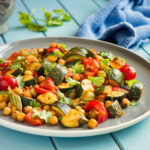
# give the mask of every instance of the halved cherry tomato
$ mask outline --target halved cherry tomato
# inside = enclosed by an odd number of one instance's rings
[[[46,90],[50,91],[54,93],[56,93],[57,89],[57,88],[53,81],[51,80],[53,79],[47,78],[45,81],[40,84],[40,88],[42,88]]]
[[[130,92],[129,91],[119,87],[112,87],[112,91],[117,91],[122,92],[122,91],[126,93]]]
[[[136,78],[136,72],[135,68],[129,65],[124,65],[124,66],[120,68],[120,70],[124,75],[124,80],[131,80]]]
[[[8,88],[9,85],[13,90],[16,86],[17,88],[18,83],[17,85],[17,81],[15,77],[9,78],[11,77],[5,76],[1,76],[0,81],[0,90],[7,90]]]
[[[50,47],[50,48],[46,50],[46,54],[48,54],[49,52],[53,52],[61,50],[60,49],[52,47]]]
[[[18,52],[14,52],[11,56],[6,59],[7,60],[11,61],[15,61],[16,59],[19,55],[19,53]]]
[[[0,64],[0,68],[4,68],[3,67],[5,68],[9,67],[12,63],[13,62],[5,62]]]
[[[32,114],[34,113],[33,110],[30,110],[25,116],[25,120],[30,124],[34,126],[38,126],[43,124],[44,122],[45,121],[41,119],[37,116],[36,115],[33,119]],[[39,111],[40,111],[40,110],[39,109]]]
[[[94,110],[98,111],[98,117],[97,122],[99,123],[103,122],[108,119],[108,113],[106,109],[102,103],[97,100],[93,100],[89,102],[85,105],[83,107],[85,111],[89,111],[91,109],[96,109]]]
[[[41,88],[37,85],[34,86],[34,87],[37,92],[41,94],[43,94],[47,92],[49,91],[47,90],[46,90],[42,88]]]

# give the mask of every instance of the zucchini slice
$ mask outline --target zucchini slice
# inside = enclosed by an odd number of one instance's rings
[[[143,88],[144,88],[142,84],[140,83],[134,82],[136,83],[133,83],[129,92],[129,96],[128,94],[129,99],[134,100],[139,100],[142,94]]]
[[[108,80],[109,84],[115,87],[123,87],[124,83],[124,77],[121,71],[117,69],[110,69],[109,72],[108,77],[109,79]]]
[[[56,62],[58,60],[58,56],[54,53],[51,52],[49,53],[48,54],[45,58],[50,62]]]
[[[76,94],[76,89],[70,89],[68,90],[64,93],[66,97],[73,99],[75,98]]]
[[[104,86],[101,86],[96,88],[95,90],[95,94],[99,95],[100,94],[107,94],[111,92],[112,90],[112,86],[108,85]]]
[[[35,71],[39,70],[40,66],[41,68],[42,63],[40,62],[34,62],[32,63],[26,67],[26,70],[30,70],[32,72],[37,72]]]
[[[111,105],[107,107],[108,112],[110,117],[113,118],[119,117],[121,115],[122,109],[118,101],[116,99]]]
[[[34,79],[32,75],[26,75],[22,78],[24,78],[25,86],[28,86],[32,85],[33,86],[37,84],[36,80]]]
[[[65,76],[68,72],[66,68],[63,66],[59,64],[57,64],[54,68],[50,70],[48,75],[46,76],[49,77],[54,81],[56,85],[60,85],[58,84],[62,83],[63,79],[64,81]]]
[[[114,57],[116,58],[112,58],[114,59],[110,61],[110,65],[112,68],[119,69],[123,66],[125,65],[125,61],[123,60],[119,57]]]
[[[110,67],[105,65],[106,64],[101,63],[101,60],[100,62],[100,69],[104,71],[104,72],[108,74],[110,69],[112,69]]]
[[[55,103],[58,99],[58,98],[54,93],[50,92],[45,92],[47,93],[42,94],[38,96],[37,95],[37,100],[44,104],[51,104]]]
[[[75,87],[71,86],[67,83],[62,83],[58,85],[58,87],[61,92],[64,92],[74,88]]]
[[[20,96],[23,107],[28,106],[30,106],[30,102],[34,100],[35,99],[24,97],[25,96]]]
[[[88,102],[95,99],[95,95],[94,92],[84,91],[81,96],[81,98],[84,102]]]
[[[15,68],[12,74],[12,75],[17,77],[19,74],[23,75],[24,73],[20,68],[16,68],[16,70]]]
[[[53,68],[53,64],[46,59],[44,59],[43,65],[38,69],[40,70],[37,70],[38,75],[44,75],[45,70],[46,71],[48,72]]]
[[[107,58],[111,60],[113,59],[113,54],[110,52],[102,51],[98,54],[104,58]]]
[[[57,103],[57,104],[52,106],[52,111],[53,109],[56,113],[56,115],[60,117],[68,114],[71,109],[67,104]]]

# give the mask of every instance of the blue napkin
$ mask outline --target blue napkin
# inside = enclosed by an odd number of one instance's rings
[[[150,0],[111,0],[107,5],[107,6],[95,14],[91,16],[90,15],[81,26],[77,34],[77,36],[82,37],[93,39],[97,39],[111,42],[130,49],[134,49],[138,47],[141,43],[146,42],[150,36]]]

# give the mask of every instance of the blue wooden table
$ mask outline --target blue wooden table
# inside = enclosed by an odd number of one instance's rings
[[[13,14],[9,20],[9,31],[6,33],[0,36],[0,44],[11,42],[24,39],[39,37],[52,36],[74,36],[82,23],[88,16],[94,13],[103,7],[107,4],[108,0],[16,0],[16,6],[15,10]],[[120,149],[131,150],[146,150],[150,149],[149,147],[150,137],[150,117],[149,117],[138,124],[123,130],[109,134],[101,135],[92,137],[80,138],[63,138],[45,137],[27,134],[22,133],[11,130],[0,126],[0,150],[35,150],[33,149],[40,150],[101,150],[99,149],[108,150],[116,150]],[[64,23],[64,25],[59,27],[49,27],[47,32],[43,33],[44,32],[38,32],[38,33],[30,31],[20,25],[18,18],[18,11],[24,11],[29,13],[34,8],[38,9],[37,10],[34,15],[35,17],[40,18],[44,16],[40,10],[40,6],[44,6],[46,10],[51,10],[61,8],[69,12],[72,17],[72,21]],[[140,46],[135,52],[146,59],[150,61],[150,42]]]

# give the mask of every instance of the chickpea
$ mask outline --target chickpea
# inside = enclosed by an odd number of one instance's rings
[[[32,54],[37,54],[37,52],[35,48],[32,48],[31,51]]]
[[[76,105],[75,109],[83,114],[85,114],[85,110],[83,109],[81,108],[83,107],[77,106]]]
[[[13,114],[11,115],[13,119],[16,119],[18,114],[19,114],[19,111],[15,111],[11,113]]]
[[[98,116],[98,111],[94,109],[90,109],[90,111],[88,113],[88,117],[91,118],[97,118]]]
[[[43,110],[49,111],[50,110],[50,106],[49,105],[45,105],[43,108]]]
[[[95,49],[93,49],[89,50],[93,53],[95,53]]]
[[[12,112],[15,112],[16,111],[16,107],[14,105],[12,108]]]
[[[72,78],[75,80],[79,81],[80,79],[80,75],[76,73],[77,74],[73,74]]]
[[[122,101],[122,105],[123,107],[127,107],[130,106],[130,102],[127,98],[123,98]]]
[[[60,59],[59,58],[58,63],[64,66],[66,62],[64,59]]]
[[[32,97],[36,97],[38,93],[37,92],[34,88],[31,88],[30,92],[31,92]]]
[[[112,104],[112,102],[108,100],[105,102],[105,106],[106,108]]]
[[[27,49],[21,49],[20,52],[21,57],[22,56],[26,55],[27,51],[28,52],[30,51]]]
[[[18,94],[21,95],[22,95],[23,91],[21,88],[16,87],[13,91]]]
[[[91,128],[95,128],[97,125],[97,121],[94,119],[90,119],[88,123],[88,127]]]
[[[24,111],[26,114],[33,108],[31,106],[28,106],[24,107]]]
[[[52,110],[50,111],[52,114],[52,116],[56,116],[56,112]]]
[[[8,103],[8,107],[11,108],[14,106],[12,102],[11,101]]]
[[[23,112],[19,112],[17,115],[17,119],[16,117],[17,121],[22,122],[25,120],[25,114]]]
[[[39,53],[43,52],[43,48],[38,48],[37,51]]]
[[[27,75],[32,75],[32,72],[30,70],[26,70],[24,74]]]
[[[104,102],[105,100],[105,96],[106,98],[105,94],[99,94],[101,95],[97,95],[96,97],[99,101]]]
[[[0,102],[0,109],[4,109],[7,105],[8,104],[4,101],[2,102]]]
[[[11,108],[7,107],[6,106],[3,110],[3,114],[7,116],[11,114]]]
[[[49,120],[49,123],[52,125],[57,125],[58,123],[58,118],[56,116],[52,116]]]
[[[38,82],[41,83],[45,81],[45,77],[43,76],[39,76],[38,78]]]
[[[52,42],[50,45],[50,47],[54,47],[53,48],[57,47],[57,43],[56,42]]]
[[[0,97],[0,102],[4,101],[8,101],[9,97],[9,95],[7,94],[1,94]]]
[[[104,79],[106,77],[106,73],[103,71],[98,71],[97,75],[100,76],[103,72],[104,75]]]
[[[32,96],[30,92],[31,91],[24,91],[23,94],[24,97],[27,97],[32,98]]]
[[[100,56],[96,54],[95,53],[94,57],[96,60],[101,61],[103,58]]]

